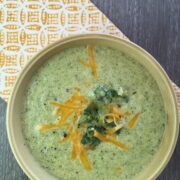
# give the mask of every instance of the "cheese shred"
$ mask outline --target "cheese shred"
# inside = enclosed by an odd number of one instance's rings
[[[48,130],[55,129],[57,129],[61,127],[65,124],[66,124],[68,119],[74,114],[74,123],[75,123],[85,107],[87,103],[87,98],[84,96],[80,95],[80,93],[78,89],[76,89],[73,95],[65,102],[61,104],[62,103],[55,102],[51,102],[49,103],[57,107],[56,111],[58,115],[58,122],[54,124],[49,124],[41,125],[39,128],[40,131],[44,132]]]
[[[133,127],[137,121],[140,115],[140,113],[137,113],[128,123],[128,128],[131,128],[129,129],[133,128]]]
[[[89,46],[87,47],[88,51],[89,58],[88,62],[89,61],[87,64],[84,60],[80,60],[80,63],[86,67],[91,69],[92,75],[95,77],[97,77],[97,66],[95,62],[94,53],[94,47],[93,46]]]
[[[79,117],[86,106],[88,101],[86,97],[81,95],[78,88],[77,90],[77,87],[74,93],[67,101],[63,103],[55,102],[50,102],[50,104],[56,107],[56,112],[58,116],[58,121],[54,124],[45,124],[38,127],[38,129],[42,132],[49,131],[47,130],[57,129],[62,127],[66,127],[68,132],[66,137],[59,141],[60,143],[64,143],[68,141],[71,141],[72,145],[71,159],[74,160],[78,159],[79,156],[79,158],[81,163],[86,170],[89,171],[93,168],[90,161],[87,155],[87,149],[82,146],[81,143],[82,134],[80,130],[76,128],[76,124],[78,120]],[[67,122],[69,119],[73,120],[71,124]]]
[[[124,144],[122,142],[118,141],[114,138],[109,137],[100,133],[96,131],[95,132],[94,136],[101,140],[102,141],[113,144],[117,146],[121,149],[126,151],[127,149],[128,151],[128,147]]]

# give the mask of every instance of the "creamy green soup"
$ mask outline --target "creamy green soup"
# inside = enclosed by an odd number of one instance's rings
[[[95,47],[94,50],[95,61],[97,66],[97,79],[93,76],[91,70],[80,63],[80,60],[87,61],[89,57],[86,46],[84,46],[68,49],[50,58],[38,71],[33,77],[29,84],[25,95],[22,116],[23,131],[26,143],[33,155],[40,164],[44,168],[51,174],[60,179],[74,179],[90,180],[95,179],[102,180],[131,179],[145,168],[151,161],[154,155],[158,149],[162,139],[166,122],[166,115],[160,91],[155,81],[145,68],[130,57],[114,49],[107,47]],[[106,85],[111,87],[121,94],[125,93],[127,98],[118,105],[122,110],[131,112],[131,114],[124,119],[125,125],[131,117],[135,114],[140,111],[140,116],[133,128],[122,128],[116,138],[121,141],[129,147],[129,151],[123,151],[112,144],[103,142],[97,145],[93,151],[86,152],[93,166],[91,171],[86,171],[78,160],[72,161],[71,156],[72,144],[68,142],[60,145],[59,140],[67,135],[66,129],[62,128],[47,131],[47,132],[40,132],[37,127],[42,124],[54,123],[57,118],[53,115],[54,107],[49,104],[48,101],[65,102],[71,96],[74,87],[79,87],[82,94],[89,99],[93,99],[95,88]],[[117,171],[118,167],[121,167],[122,171]]]

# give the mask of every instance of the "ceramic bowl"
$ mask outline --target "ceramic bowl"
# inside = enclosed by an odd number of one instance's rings
[[[133,43],[114,36],[107,35],[101,34],[84,34],[82,35],[72,36],[61,40],[49,46],[38,53],[27,65],[23,70],[19,76],[17,80],[12,93],[8,104],[7,115],[7,130],[9,142],[15,157],[22,169],[27,175],[31,179],[42,180],[51,180],[55,179],[52,175],[48,174],[45,169],[43,169],[30,153],[29,149],[25,145],[25,140],[22,133],[21,118],[21,113],[23,99],[23,95],[26,90],[27,85],[31,78],[42,65],[52,56],[64,50],[64,49],[73,47],[81,45],[96,45],[109,46],[117,49],[132,57],[146,68],[152,75],[156,81],[160,89],[163,98],[168,120],[165,130],[164,135],[162,142],[158,151],[155,155],[152,161],[136,178],[138,180],[143,179],[141,180],[155,179],[161,172],[167,164],[174,150],[177,140],[179,127],[178,120],[177,105],[175,95],[169,79],[166,73],[154,58],[148,53],[143,49]]]

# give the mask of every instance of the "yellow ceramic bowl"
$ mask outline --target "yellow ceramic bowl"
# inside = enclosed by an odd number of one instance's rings
[[[99,34],[84,34],[70,37],[59,41],[51,45],[44,49],[35,56],[28,64],[23,70],[16,82],[15,86],[10,98],[7,111],[7,129],[9,141],[13,152],[16,159],[23,170],[27,175],[30,179],[47,180],[51,180],[55,179],[42,168],[35,160],[31,154],[26,146],[24,145],[25,141],[22,132],[20,111],[21,111],[23,99],[23,95],[27,85],[32,76],[36,73],[37,69],[53,55],[62,51],[67,48],[69,48],[80,45],[86,44],[109,46],[118,49],[126,54],[128,54],[145,67],[152,75],[156,81],[161,91],[163,97],[166,110],[168,118],[168,122],[165,131],[163,139],[159,149],[152,161],[136,178],[137,180],[141,180],[155,179],[161,172],[165,167],[169,160],[174,150],[177,140],[179,127],[178,120],[177,105],[174,92],[172,88],[171,83],[167,75],[161,67],[153,57],[144,50],[136,45],[132,43],[114,36]]]

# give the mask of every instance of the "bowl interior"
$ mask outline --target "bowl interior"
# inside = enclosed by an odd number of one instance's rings
[[[127,54],[143,65],[152,75],[157,82],[160,89],[163,97],[167,115],[168,121],[165,131],[163,139],[159,149],[151,163],[135,178],[138,179],[153,179],[158,176],[165,166],[170,158],[174,149],[176,143],[178,131],[177,108],[175,97],[169,80],[164,72],[157,62],[154,60],[155,59],[142,49],[132,43],[120,39],[112,36],[102,35],[92,35],[84,35],[76,36],[62,40],[50,46],[42,51],[37,55],[31,61],[24,69],[17,81],[9,102],[7,114],[7,126],[8,136],[10,143],[11,147],[16,158],[21,167],[25,172],[31,179],[38,179],[51,180],[56,179],[44,170],[32,156],[27,147],[24,145],[25,141],[22,134],[21,127],[21,111],[23,99],[23,95],[26,89],[28,83],[31,78],[36,72],[39,67],[47,60],[53,55],[62,51],[66,48],[87,44],[107,46],[115,48]]]

